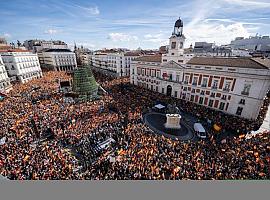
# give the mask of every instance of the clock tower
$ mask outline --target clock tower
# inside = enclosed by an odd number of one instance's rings
[[[179,64],[184,63],[184,55],[183,57],[184,51],[184,45],[185,37],[183,34],[183,21],[179,18],[175,23],[172,35],[169,39],[169,44],[168,53],[162,55],[162,62],[168,62],[172,60]]]

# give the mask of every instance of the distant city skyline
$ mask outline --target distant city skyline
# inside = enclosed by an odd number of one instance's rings
[[[174,22],[180,17],[184,22],[184,34],[186,37],[185,47],[196,42],[210,42],[218,44],[227,44],[236,37],[247,37],[257,35],[269,35],[270,25],[270,2],[266,0],[257,1],[253,0],[210,0],[206,1],[202,0],[173,0],[163,1],[159,0],[135,1],[126,1],[122,0],[116,1],[111,0],[97,1],[78,0],[74,1],[60,0],[56,1],[50,0],[30,0],[26,1],[20,0],[0,1],[0,37],[5,37],[8,42],[19,40],[22,42],[29,39],[61,40],[66,42],[72,49],[75,41],[78,46],[82,45],[91,49],[112,48],[123,48],[136,49],[139,47],[145,49],[156,49],[163,45],[167,45],[173,29]]]

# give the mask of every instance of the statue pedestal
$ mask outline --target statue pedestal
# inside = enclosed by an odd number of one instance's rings
[[[181,115],[177,114],[166,114],[167,120],[165,124],[166,129],[167,128],[174,129],[180,129],[181,127],[180,125]]]

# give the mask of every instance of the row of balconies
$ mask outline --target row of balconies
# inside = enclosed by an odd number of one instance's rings
[[[226,92],[229,92],[230,90],[230,88],[223,88],[222,90]],[[201,84],[201,87],[205,88],[208,87],[207,84]],[[216,90],[218,89],[218,86],[212,86],[211,89]],[[198,84],[196,83],[192,83],[192,86],[198,86]],[[187,85],[188,83],[188,81],[184,81],[184,84]]]
[[[245,99],[241,99],[239,102],[240,105],[245,105],[246,100]],[[221,100],[225,100],[226,101],[227,100],[227,96],[225,95],[224,94],[221,98]],[[216,97],[214,93],[213,92],[210,96],[211,98],[215,98]],[[200,95],[205,95],[201,93],[200,93]],[[185,92],[184,95],[186,95]],[[193,93],[195,92],[190,92]],[[184,91],[186,91],[185,89]]]
[[[150,76],[146,75],[146,77],[151,77],[155,78],[159,80],[166,81],[174,83],[180,83],[180,84],[183,82],[179,81],[178,81],[170,79],[165,79],[158,77]],[[243,91],[242,90],[241,94],[244,95],[248,96],[249,94],[249,92]],[[226,92],[230,92],[230,88],[223,88],[222,91]],[[218,88],[218,86],[212,86],[211,89],[213,90],[217,90]],[[205,87],[206,89],[207,85],[206,84],[202,84],[201,87]],[[193,86],[197,86],[199,84],[195,83],[192,83]],[[188,82],[186,81],[184,81],[184,84],[188,84]]]

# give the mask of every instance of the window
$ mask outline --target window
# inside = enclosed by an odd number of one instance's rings
[[[183,63],[183,60],[178,60],[179,63]]]
[[[185,80],[184,83],[187,84],[188,84],[189,76],[185,76]]]
[[[163,59],[163,62],[167,62],[167,59]]]
[[[171,47],[171,49],[175,49],[176,47],[176,42],[172,42]]]
[[[198,82],[198,77],[194,77],[193,80],[193,81],[192,85],[196,86]]]
[[[244,87],[243,91],[240,93],[243,95],[249,95],[250,87],[251,89],[251,84],[245,84]]]
[[[156,90],[158,93],[158,86],[156,86]]]
[[[203,104],[203,97],[200,97],[199,100],[199,104]]]
[[[177,92],[176,90],[174,96],[177,97]]]
[[[225,91],[229,92],[230,90],[230,85],[231,83],[230,82],[226,82],[225,85],[224,89],[222,90]]]
[[[246,105],[245,104],[245,99],[241,99],[239,103],[240,104]]]
[[[141,68],[138,68],[137,70],[137,74],[140,75],[141,73]]]
[[[153,90],[153,85],[151,85],[151,90]]]
[[[160,77],[160,71],[157,71],[157,77]]]
[[[151,70],[151,76],[154,77],[155,75],[155,70]]]
[[[205,91],[203,89],[200,94],[203,95],[205,94]]]
[[[195,93],[195,89],[192,89],[191,93]]]
[[[191,95],[190,101],[194,101],[194,95]]]
[[[174,55],[174,53],[171,53],[171,55]]]
[[[236,115],[241,115],[243,110],[243,107],[238,107],[236,113]]]
[[[180,82],[180,75],[176,75],[176,81],[179,82]]]
[[[215,97],[215,93],[210,93],[212,94],[209,96],[214,98]]]
[[[224,102],[221,102],[219,108],[220,110],[224,110],[225,104]]]
[[[226,100],[226,95],[222,95],[222,98],[220,99]]]
[[[182,99],[186,99],[186,95],[185,92],[182,96]]]
[[[172,74],[169,74],[169,80],[172,80]]]
[[[164,95],[164,88],[162,88],[162,92]]]
[[[203,78],[202,83],[203,84],[200,86],[205,87],[207,86],[207,84],[208,79],[207,78]]]
[[[212,87],[212,89],[217,89],[218,85],[218,80],[214,80]]]
[[[208,106],[211,107],[213,106],[214,100],[210,99],[209,102]]]

